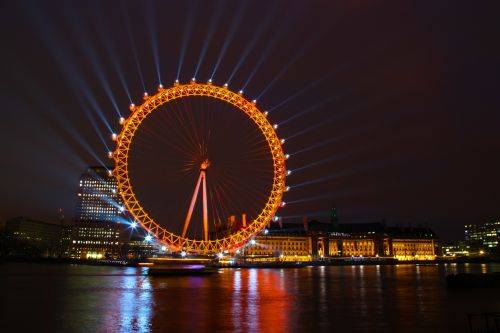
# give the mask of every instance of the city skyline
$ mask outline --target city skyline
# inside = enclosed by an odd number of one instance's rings
[[[496,2],[328,0],[51,0],[3,1],[0,13],[0,101],[2,108],[0,139],[0,330],[7,332],[385,332],[497,332],[500,328],[500,297],[494,297],[500,286],[500,93],[500,29]]]
[[[161,3],[138,8],[137,4],[121,3],[113,20],[105,20],[116,9],[110,4],[43,5],[27,2],[8,3],[2,31],[17,31],[4,36],[10,47],[1,54],[4,77],[1,98],[6,111],[3,130],[2,197],[4,204],[0,216],[4,220],[20,215],[57,222],[60,207],[70,219],[74,214],[78,178],[87,165],[108,164],[106,153],[113,144],[109,134],[117,131],[119,115],[127,115],[130,101],[139,103],[145,90],[153,93],[159,83],[170,87],[177,77],[185,84],[194,76],[205,83],[210,77],[220,85],[228,81],[231,88],[242,89],[249,99],[258,98],[258,103],[280,126],[278,133],[287,139],[286,149],[291,155],[289,164],[293,174],[288,182],[293,189],[284,197],[289,204],[278,214],[300,223],[301,215],[327,220],[332,202],[336,203],[341,220],[351,222],[387,221],[391,223],[430,224],[443,239],[462,239],[464,224],[484,222],[500,215],[497,203],[500,161],[496,136],[499,100],[491,88],[498,83],[498,66],[491,43],[497,31],[487,27],[488,7],[476,7],[472,13],[460,5],[444,2],[432,5],[386,4],[323,4],[316,6],[275,2],[261,8],[245,2],[223,6],[205,3],[175,4],[170,12]],[[459,23],[466,17],[476,23],[466,27]],[[162,28],[167,21],[172,30]]]

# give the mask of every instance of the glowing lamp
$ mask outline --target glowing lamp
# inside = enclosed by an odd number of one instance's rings
[[[292,171],[291,170],[287,170],[287,174],[286,172],[287,176],[292,174]]]
[[[282,145],[283,144],[285,143],[285,139],[281,139],[280,141]]]
[[[130,111],[134,111],[135,107],[135,104],[133,103],[131,103],[129,107]]]
[[[209,78],[208,83],[212,83],[212,79],[210,79]]]
[[[149,233],[147,236],[146,234],[145,240],[146,242],[150,242],[152,239],[152,237]]]
[[[266,235],[270,232],[269,231],[266,227],[266,229],[264,229],[263,234]]]
[[[267,111],[265,111],[264,114],[266,116],[270,113]]]
[[[251,103],[256,104],[257,102],[257,100],[255,99],[251,101],[253,102]]]
[[[240,249],[238,249],[234,252],[236,252],[236,254],[240,254],[241,250],[240,252]]]
[[[225,255],[221,252],[220,251],[217,255],[218,259],[222,259],[224,256]]]
[[[181,251],[180,255],[182,256],[180,257],[184,257],[182,258],[186,257],[187,253],[185,251]]]
[[[196,78],[194,77],[190,80],[193,82],[197,81],[196,80]]]
[[[144,92],[144,97],[147,97],[148,95],[148,93],[146,92]]]
[[[108,158],[113,158],[113,153],[114,152],[108,151],[107,156],[108,154]]]
[[[274,216],[273,218],[273,222],[274,220],[275,222],[279,220],[279,216]]]
[[[249,245],[255,245],[256,243],[255,239],[251,239],[249,243],[251,244]]]
[[[285,156],[285,159],[289,159],[290,155],[289,154],[285,154],[284,158]]]
[[[131,228],[135,229],[137,226],[137,222],[133,221],[135,222],[132,222],[130,226],[131,226]]]
[[[116,141],[117,139],[117,134],[116,133],[112,133],[111,137],[113,141]]]
[[[166,252],[167,249],[166,246],[161,246],[161,251]]]
[[[284,202],[281,202],[281,207],[282,207],[286,206],[286,202],[282,201]]]
[[[275,129],[279,128],[278,127],[278,124],[274,124],[273,127]]]
[[[288,192],[290,190],[290,186],[286,186],[285,191],[286,192]]]
[[[238,94],[239,93],[241,96],[243,94],[243,90],[239,90]]]
[[[224,83],[224,87],[227,88],[228,87],[228,83]]]
[[[119,124],[123,125],[125,122],[125,118],[124,117],[120,117],[119,120]]]

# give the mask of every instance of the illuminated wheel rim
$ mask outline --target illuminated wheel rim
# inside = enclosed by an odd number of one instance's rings
[[[276,133],[274,128],[269,122],[265,114],[258,109],[255,103],[247,100],[240,94],[234,93],[226,88],[214,85],[191,82],[190,84],[178,84],[166,89],[160,87],[155,95],[151,96],[145,95],[143,104],[139,106],[131,105],[132,114],[126,119],[120,119],[123,127],[120,133],[114,137],[116,141],[116,150],[109,155],[115,160],[114,174],[116,178],[119,192],[128,211],[139,224],[148,232],[173,251],[183,250],[188,252],[205,254],[237,249],[245,244],[248,240],[267,226],[280,206],[285,186],[286,173],[285,158],[281,142]],[[128,171],[128,160],[133,138],[137,130],[148,115],[161,106],[176,99],[186,98],[192,96],[203,96],[223,101],[232,105],[241,111],[255,123],[265,138],[273,161],[273,181],[270,193],[266,203],[256,218],[250,222],[248,226],[227,237],[210,240],[201,240],[182,237],[171,232],[157,223],[145,210],[141,205],[133,191]]]

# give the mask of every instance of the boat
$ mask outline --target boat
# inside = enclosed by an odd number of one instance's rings
[[[192,276],[209,275],[217,272],[217,269],[203,265],[192,264],[194,265],[153,265],[148,268],[148,275],[159,276]]]

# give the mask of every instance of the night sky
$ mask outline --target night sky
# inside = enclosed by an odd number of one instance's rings
[[[0,32],[2,36],[0,98],[2,104],[0,178],[0,221],[19,215],[55,222],[62,207],[68,220],[74,213],[78,178],[88,165],[110,164],[105,153],[114,146],[109,134],[119,131],[118,118],[120,114],[127,116],[130,101],[139,102],[144,91],[154,92],[159,83],[169,87],[177,77],[187,83],[193,76],[204,82],[211,77],[219,86],[227,82],[232,90],[243,88],[248,99],[257,98],[259,107],[270,112],[269,119],[279,124],[278,135],[287,139],[285,150],[292,155],[287,166],[294,171],[287,181],[292,188],[284,198],[289,204],[278,213],[292,222],[305,215],[326,220],[333,201],[337,205],[341,222],[370,222],[384,219],[391,224],[431,225],[443,239],[461,239],[464,223],[484,221],[500,216],[500,93],[500,61],[498,11],[484,2],[429,1],[425,2],[335,1],[207,1],[200,2],[97,1],[3,1],[0,8]],[[164,188],[158,187],[148,194],[151,201],[164,196]]]

